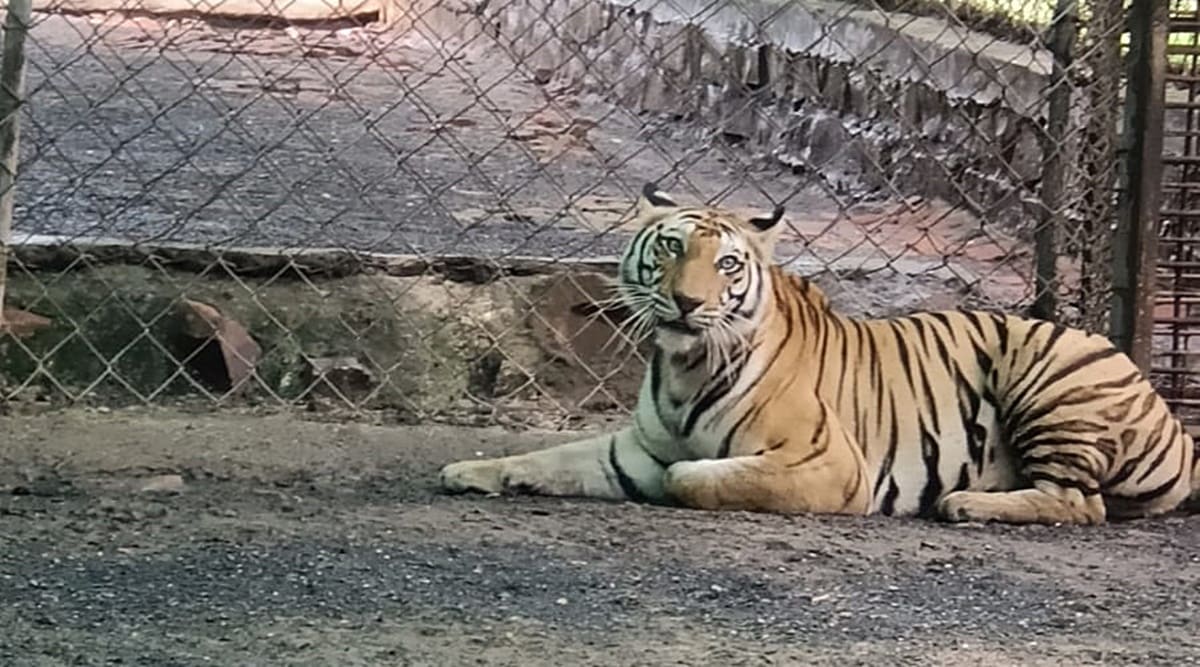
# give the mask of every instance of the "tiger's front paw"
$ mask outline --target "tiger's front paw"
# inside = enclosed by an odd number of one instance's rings
[[[452,493],[479,492],[484,493],[500,493],[505,487],[505,482],[502,465],[498,461],[490,460],[481,461],[464,461],[448,464],[441,471],[439,477],[440,484],[443,490]]]
[[[719,508],[721,503],[716,492],[716,487],[713,483],[713,471],[719,467],[718,462],[703,460],[698,461],[682,461],[671,464],[664,473],[663,486],[668,497],[680,505],[697,509],[714,510]]]

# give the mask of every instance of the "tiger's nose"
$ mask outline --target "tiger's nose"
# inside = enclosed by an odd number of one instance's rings
[[[673,294],[673,298],[680,312],[681,316],[686,316],[703,304],[703,300],[695,298],[677,292]]]

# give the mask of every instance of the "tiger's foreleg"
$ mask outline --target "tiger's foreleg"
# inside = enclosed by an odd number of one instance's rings
[[[439,475],[442,488],[451,492],[474,491],[488,493],[512,492],[552,496],[568,496],[655,502],[664,500],[663,479],[665,469],[642,446],[634,429],[630,428],[614,434],[607,434],[528,453],[500,458],[452,463],[444,467]]]
[[[755,511],[778,513],[802,513],[867,515],[871,510],[872,492],[868,470],[859,447],[825,406],[820,406],[820,417],[800,425],[790,424],[785,437],[755,437],[763,446],[753,454],[721,459],[676,462],[667,469],[664,484],[667,494],[682,505],[698,509]],[[741,447],[744,452],[753,448]]]
[[[821,464],[799,466],[794,468],[762,456],[741,456],[727,459],[678,462],[668,467],[665,484],[668,495],[682,505],[696,509],[761,512],[791,514],[802,513],[867,515],[870,511],[871,488],[864,468],[844,472]]]

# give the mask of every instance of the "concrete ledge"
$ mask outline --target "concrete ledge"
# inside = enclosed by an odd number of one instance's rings
[[[104,12],[120,12],[136,14],[254,19],[277,19],[298,22],[341,20],[378,14],[380,3],[376,0],[34,0],[33,11],[81,14]]]
[[[254,277],[273,277],[289,271],[310,276],[343,277],[365,274],[380,274],[397,277],[436,276],[456,282],[481,284],[506,276],[528,276],[549,275],[564,271],[582,271],[615,272],[620,258],[602,256],[591,258],[560,258],[514,255],[496,258],[455,255],[424,256],[356,251],[339,248],[213,247],[200,244],[156,242],[152,245],[105,237],[62,237],[43,235],[23,235],[12,247],[13,257],[22,268],[40,271],[64,271],[81,265],[94,264],[150,265],[199,273],[216,270],[230,274]]]

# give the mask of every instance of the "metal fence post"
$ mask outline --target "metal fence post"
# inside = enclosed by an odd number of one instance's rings
[[[1113,246],[1113,293],[1110,335],[1116,345],[1130,356],[1145,374],[1149,374],[1152,353],[1153,311],[1156,275],[1158,224],[1161,202],[1161,190],[1168,18],[1168,1],[1132,2],[1129,19],[1130,41],[1128,82],[1122,144],[1125,155],[1119,210]]]
[[[31,0],[9,0],[4,29],[3,60],[0,64],[0,334],[6,327],[4,311],[8,260],[16,176],[19,150],[19,112],[22,101],[25,58],[24,46],[25,38],[31,19]]]
[[[1077,33],[1078,14],[1076,0],[1058,0],[1049,39],[1049,46],[1054,58],[1053,73],[1050,84],[1047,130],[1043,142],[1042,200],[1043,210],[1040,223],[1035,231],[1036,264],[1035,297],[1031,313],[1040,319],[1053,320],[1057,319],[1057,280],[1056,275],[1058,255],[1057,234],[1063,220],[1063,205],[1066,140],[1070,130],[1070,111],[1072,88],[1069,74]]]

